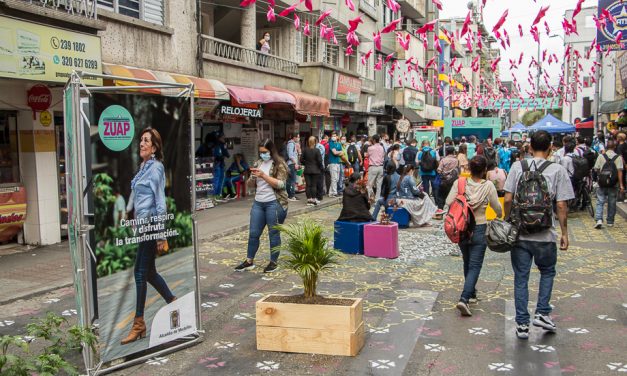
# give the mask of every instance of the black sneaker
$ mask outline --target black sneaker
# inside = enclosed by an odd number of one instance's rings
[[[277,270],[278,269],[278,265],[276,262],[272,262],[272,261],[264,268],[263,272],[266,273],[271,273]]]
[[[472,316],[472,312],[471,312],[469,307],[467,303],[461,300],[457,303],[456,307],[460,312],[462,316]]]
[[[516,334],[519,339],[528,339],[529,337],[529,328],[528,324],[518,324],[516,328]]]
[[[255,268],[255,265],[247,260],[245,260],[245,261],[235,268],[234,270],[239,272],[251,270]]]
[[[556,327],[556,326],[548,314],[547,315],[539,314],[541,313],[536,313],[533,321],[533,325],[537,327],[540,327],[546,330],[551,332],[555,332],[557,328]]]

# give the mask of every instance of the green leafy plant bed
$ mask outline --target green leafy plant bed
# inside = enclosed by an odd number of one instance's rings
[[[84,346],[89,347],[94,352],[97,339],[96,335],[90,330],[77,325],[69,326],[66,319],[53,313],[49,313],[45,316],[26,326],[27,336],[22,337],[5,335],[0,337],[0,375],[7,376],[29,376],[35,374],[41,376],[64,375],[79,375],[78,367],[70,362],[71,358],[80,358],[80,352]]]
[[[362,299],[332,298],[319,297],[316,293],[319,273],[337,263],[340,253],[329,246],[329,241],[324,235],[322,226],[309,220],[299,223],[277,226],[283,236],[284,245],[278,249],[287,252],[284,263],[288,269],[295,271],[302,278],[304,294],[295,296],[270,295],[256,302],[256,327],[257,349],[274,351],[353,356],[357,355],[364,344],[365,331],[364,331]]]

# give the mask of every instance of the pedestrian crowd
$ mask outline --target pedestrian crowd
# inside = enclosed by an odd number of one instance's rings
[[[275,250],[281,243],[280,235],[275,226],[285,221],[289,201],[295,201],[296,175],[302,165],[308,206],[318,205],[325,195],[331,198],[342,196],[343,208],[338,221],[364,222],[377,220],[382,209],[406,209],[415,227],[429,226],[432,218],[442,219],[448,207],[446,222],[453,219],[461,202],[469,213],[464,230],[456,241],[463,260],[464,285],[457,307],[463,316],[472,316],[470,305],[477,302],[476,286],[482,267],[490,231],[486,210],[490,206],[497,217],[504,217],[517,228],[517,236],[511,247],[510,257],[514,276],[516,335],[522,339],[528,338],[530,324],[554,332],[556,327],[550,316],[552,308],[550,302],[557,261],[557,249],[566,250],[569,245],[567,219],[568,211],[592,209],[592,195],[596,190],[595,228],[602,229],[604,208],[607,204],[606,226],[613,227],[619,197],[624,200],[627,152],[626,133],[616,133],[606,138],[601,131],[593,138],[566,136],[558,139],[544,131],[537,131],[519,141],[497,138],[480,140],[476,137],[446,138],[435,145],[429,140],[391,141],[387,134],[366,137],[326,135],[321,139],[310,136],[301,150],[299,136],[296,132],[279,152],[271,140],[264,140],[259,147],[259,159],[250,170],[249,186],[256,189],[251,215],[247,259],[235,268],[240,271],[253,269],[261,233],[268,226],[271,250]],[[528,311],[528,283],[532,261],[540,271],[537,305],[532,321]],[[274,272],[277,268],[278,252],[273,251],[264,272]]]

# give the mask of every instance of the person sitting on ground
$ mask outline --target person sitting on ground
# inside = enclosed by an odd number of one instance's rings
[[[354,172],[350,177],[342,199],[343,206],[338,221],[347,222],[368,222],[372,221],[372,217],[370,213],[370,205],[368,193],[365,182],[361,180],[361,176],[359,172]]]
[[[478,155],[470,160],[471,178],[466,179],[465,195],[472,210],[476,224],[470,239],[463,240],[459,245],[463,258],[463,266],[465,283],[457,308],[463,316],[472,316],[469,306],[470,301],[477,299],[476,285],[481,271],[487,245],[486,238],[487,220],[485,215],[488,202],[500,218],[502,214],[502,208],[498,199],[496,187],[491,182],[486,180],[487,168],[487,161],[485,157]],[[458,195],[458,180],[453,185],[446,201],[449,206]]]
[[[393,164],[388,164],[386,168],[386,173],[383,179],[382,186],[382,195],[376,201],[372,217],[376,221],[378,217],[379,212],[382,204],[386,211],[389,206],[391,201],[394,201],[397,195],[397,187],[400,176],[395,169]]]
[[[420,189],[414,177],[415,173],[415,167],[411,165],[407,165],[402,176],[397,183],[397,188],[399,199],[397,199],[398,206],[402,207],[408,211],[411,217],[412,224],[419,227],[428,226],[431,219],[436,212],[437,208],[428,195]]]

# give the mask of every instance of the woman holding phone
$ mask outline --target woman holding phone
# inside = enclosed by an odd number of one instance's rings
[[[254,259],[260,244],[260,237],[265,227],[268,226],[270,245],[270,261],[264,269],[264,273],[274,272],[278,267],[279,252],[274,250],[281,245],[280,232],[274,227],[278,224],[283,224],[287,215],[288,205],[288,197],[286,187],[286,182],[288,175],[286,162],[280,157],[272,140],[266,139],[260,143],[258,150],[260,159],[256,162],[250,170],[252,175],[249,184],[256,189],[254,202],[250,214],[250,220],[247,259],[234,269],[238,271],[245,271],[254,269]]]

